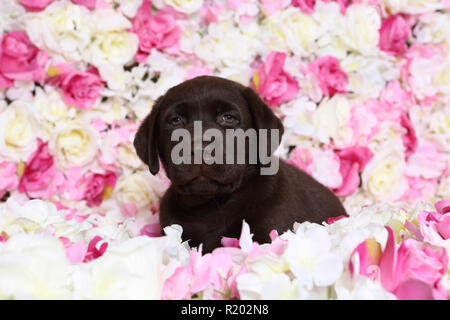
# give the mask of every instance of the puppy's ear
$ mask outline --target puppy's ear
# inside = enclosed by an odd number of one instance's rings
[[[260,97],[252,88],[246,87],[243,91],[243,95],[248,105],[250,112],[252,116],[254,128],[257,130],[262,129],[268,129],[268,133],[270,137],[270,129],[279,129],[279,144],[281,143],[281,139],[284,132],[284,127],[280,119],[275,115],[271,109]],[[268,143],[270,143],[270,139],[268,139]],[[276,150],[272,150],[272,154],[273,152]]]
[[[135,136],[133,143],[137,154],[142,161],[148,165],[150,171],[154,176],[159,170],[159,160],[158,156],[157,135],[157,120],[159,111],[159,107],[161,103],[162,97],[159,97],[155,102],[150,113],[141,124]]]

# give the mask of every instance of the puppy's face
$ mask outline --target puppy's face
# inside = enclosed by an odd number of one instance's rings
[[[233,161],[225,161],[230,145],[227,146],[226,132],[238,129],[245,131],[249,129],[280,129],[280,140],[283,129],[280,121],[254,91],[235,82],[213,76],[203,76],[185,82],[172,88],[155,102],[151,112],[141,125],[136,135],[134,143],[138,155],[149,167],[152,174],[156,174],[159,169],[159,157],[173,186],[179,193],[191,195],[209,196],[232,193],[239,187],[250,166],[255,164],[249,164],[249,148],[245,149],[244,163],[237,162],[238,152],[234,152]],[[213,142],[217,142],[214,137],[209,141],[205,141],[203,134],[209,129],[213,129],[222,136],[220,143],[224,161],[217,163],[206,161],[204,150]],[[171,138],[175,131],[181,129],[188,133],[190,148],[178,153],[173,152],[180,141]],[[175,161],[174,156],[180,155],[189,160],[182,163]],[[237,140],[233,140],[233,150],[237,151]],[[214,157],[217,149],[210,153]],[[196,159],[196,152],[202,156]]]

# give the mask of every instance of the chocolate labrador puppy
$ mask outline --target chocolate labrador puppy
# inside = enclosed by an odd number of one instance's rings
[[[307,221],[320,223],[330,218],[347,214],[338,198],[327,188],[306,173],[276,157],[270,157],[274,161],[279,161],[278,171],[262,174],[262,169],[273,165],[259,158],[252,162],[249,136],[245,145],[244,161],[236,162],[238,152],[229,158],[236,161],[211,162],[205,156],[199,161],[194,159],[197,151],[206,153],[207,145],[217,140],[222,140],[224,157],[229,153],[229,147],[236,147],[237,141],[216,138],[197,143],[199,123],[202,135],[207,129],[214,129],[225,136],[229,132],[253,130],[264,133],[269,131],[278,132],[277,143],[281,140],[284,126],[253,89],[222,78],[210,76],[202,76],[184,82],[168,90],[166,94],[157,99],[150,113],[142,123],[135,137],[134,144],[137,154],[149,167],[150,173],[155,174],[160,170],[160,160],[172,184],[162,198],[160,206],[160,222],[162,227],[177,223],[183,227],[183,240],[189,240],[190,246],[198,246],[203,242],[203,252],[209,252],[221,245],[221,237],[239,237],[243,218],[249,224],[254,240],[261,243],[270,241],[269,233],[274,229],[281,233],[293,227],[293,223]],[[183,129],[191,135],[188,148],[179,153],[186,160],[194,160],[180,163],[179,159],[174,159],[173,151],[179,142],[173,136],[176,129]],[[271,155],[277,146],[268,143],[273,141],[269,136],[264,140],[258,135],[258,151],[268,144],[267,155]],[[219,155],[220,150],[216,149],[209,157]]]

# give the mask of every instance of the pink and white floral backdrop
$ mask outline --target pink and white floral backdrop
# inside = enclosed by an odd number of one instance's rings
[[[149,299],[222,298],[285,299],[448,299],[450,292],[449,254],[450,250],[450,0],[116,0],[1,0],[0,5],[0,298]],[[162,172],[154,178],[136,155],[132,144],[135,131],[156,100],[167,89],[187,79],[204,74],[225,77],[253,87],[283,121],[286,132],[278,154],[316,178],[341,198],[351,217],[318,225],[309,223],[295,224],[292,230],[280,235],[271,233],[272,244],[253,244],[249,227],[244,221],[240,239],[224,239],[222,248],[206,255],[180,241],[181,227],[171,226],[161,236],[158,223],[158,201],[169,183]]]

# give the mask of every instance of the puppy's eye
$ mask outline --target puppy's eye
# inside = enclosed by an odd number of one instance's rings
[[[171,118],[169,122],[171,126],[176,127],[180,127],[184,125],[183,119],[181,117],[177,116],[176,116],[172,118]]]
[[[230,114],[224,114],[220,116],[218,120],[219,124],[224,125],[232,125],[238,122],[237,118],[234,116]]]

